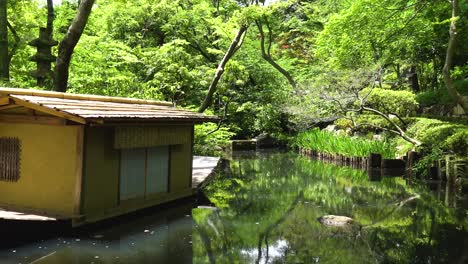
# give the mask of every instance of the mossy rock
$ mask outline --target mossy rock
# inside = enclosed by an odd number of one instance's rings
[[[326,216],[319,217],[318,220],[320,223],[326,226],[339,227],[348,227],[353,225],[354,224],[354,220],[352,218],[344,216],[330,215],[324,215]]]

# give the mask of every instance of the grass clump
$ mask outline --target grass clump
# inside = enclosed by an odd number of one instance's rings
[[[386,142],[357,138],[352,138],[345,135],[338,135],[317,129],[314,129],[298,134],[295,140],[294,145],[298,147],[328,154],[337,154],[352,157],[366,157],[370,155],[370,153],[379,153],[385,158],[395,158],[395,148],[390,143]]]

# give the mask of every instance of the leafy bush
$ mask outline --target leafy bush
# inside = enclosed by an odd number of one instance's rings
[[[464,129],[454,133],[454,134],[448,137],[447,138],[443,143],[442,141],[441,147],[444,149],[450,149],[461,154],[468,154],[468,129]]]
[[[360,138],[351,138],[347,136],[338,135],[317,129],[315,129],[298,134],[293,145],[303,148],[325,153],[334,154],[338,154],[351,157],[351,156],[366,157],[371,153],[379,153],[385,158],[393,158],[395,155],[395,150],[393,146],[387,142],[369,140]]]
[[[419,93],[415,96],[418,103],[422,106],[426,107],[434,105],[450,105],[454,104],[454,100],[450,96],[445,88],[441,88],[436,90],[430,90]],[[468,79],[460,80],[453,83],[455,87],[460,94],[464,96],[468,96]]]
[[[218,156],[222,150],[222,148],[228,145],[230,138],[236,133],[230,132],[229,128],[221,127],[214,132],[209,133],[217,128],[217,124],[213,123],[203,123],[205,124],[196,125],[195,127],[194,150],[194,154],[199,155],[214,156]]]
[[[332,123],[339,129],[345,129],[352,128],[353,126],[353,124],[351,120],[344,118],[340,118],[336,120]]]
[[[436,90],[431,90],[419,93],[416,95],[416,99],[421,106],[426,107],[438,104],[439,105],[448,105],[453,104],[453,101],[446,89],[438,89]]]
[[[367,101],[370,106],[382,112],[387,113],[395,113],[401,116],[407,116],[416,111],[418,105],[415,94],[409,91],[404,91],[390,90],[388,89],[374,88],[371,92],[369,87],[360,92],[361,96],[365,96],[370,92],[368,96]]]
[[[430,153],[437,148],[444,152],[451,152],[463,156],[468,156],[468,126],[463,124],[426,118],[410,118],[410,124],[407,131],[409,135],[421,141],[422,143],[421,150],[426,153]],[[402,138],[397,140],[402,141]]]
[[[336,125],[338,129],[352,129],[353,132],[357,132],[366,134],[369,133],[379,133],[383,132],[385,133],[384,129],[390,129],[394,130],[395,129],[387,120],[380,116],[372,114],[362,114],[354,118],[356,123],[356,127],[353,126],[352,121],[348,119],[342,118],[335,120],[334,124]],[[392,120],[401,127],[405,127],[396,117]],[[393,135],[392,133],[388,133],[389,135]]]
[[[435,162],[443,158],[443,152],[439,147],[438,149],[437,147],[432,149],[430,153],[426,154],[423,158],[418,161],[415,166],[414,169],[417,175],[422,175],[420,176],[427,177],[428,175],[428,168],[432,166]]]
[[[454,86],[460,94],[464,96],[468,96],[468,78],[463,79],[454,81]],[[468,70],[468,67],[467,68]]]

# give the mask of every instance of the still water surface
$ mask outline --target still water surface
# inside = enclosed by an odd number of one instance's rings
[[[73,235],[59,236],[0,250],[0,263],[216,263],[468,263],[468,239],[467,200],[462,187],[453,188],[437,184],[430,186],[412,183],[400,177],[383,177],[377,181],[371,181],[365,172],[318,162],[292,153],[238,153],[203,191],[210,204],[197,205],[191,202],[156,211],[148,215],[135,217],[88,230],[83,230]],[[331,214],[352,217],[356,222],[344,228],[323,226],[317,219],[322,216]]]

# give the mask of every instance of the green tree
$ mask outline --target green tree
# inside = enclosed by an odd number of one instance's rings
[[[69,70],[70,63],[73,53],[74,49],[80,38],[83,32],[95,0],[81,0],[79,4],[77,12],[73,21],[64,37],[61,41],[58,48],[58,54],[55,66],[54,91],[66,92],[68,86]]]
[[[457,90],[455,89],[451,75],[450,70],[452,68],[455,51],[458,40],[457,31],[457,22],[460,18],[459,4],[458,0],[452,0],[452,14],[450,26],[450,36],[447,49],[445,62],[443,70],[443,76],[445,84],[447,90],[451,96],[457,103],[461,105],[465,112],[468,113],[468,99],[463,98]]]
[[[0,78],[7,81],[9,80],[9,59],[8,61],[9,56],[8,35],[8,28],[7,23],[8,25],[7,10],[7,0],[2,0],[0,3]]]

